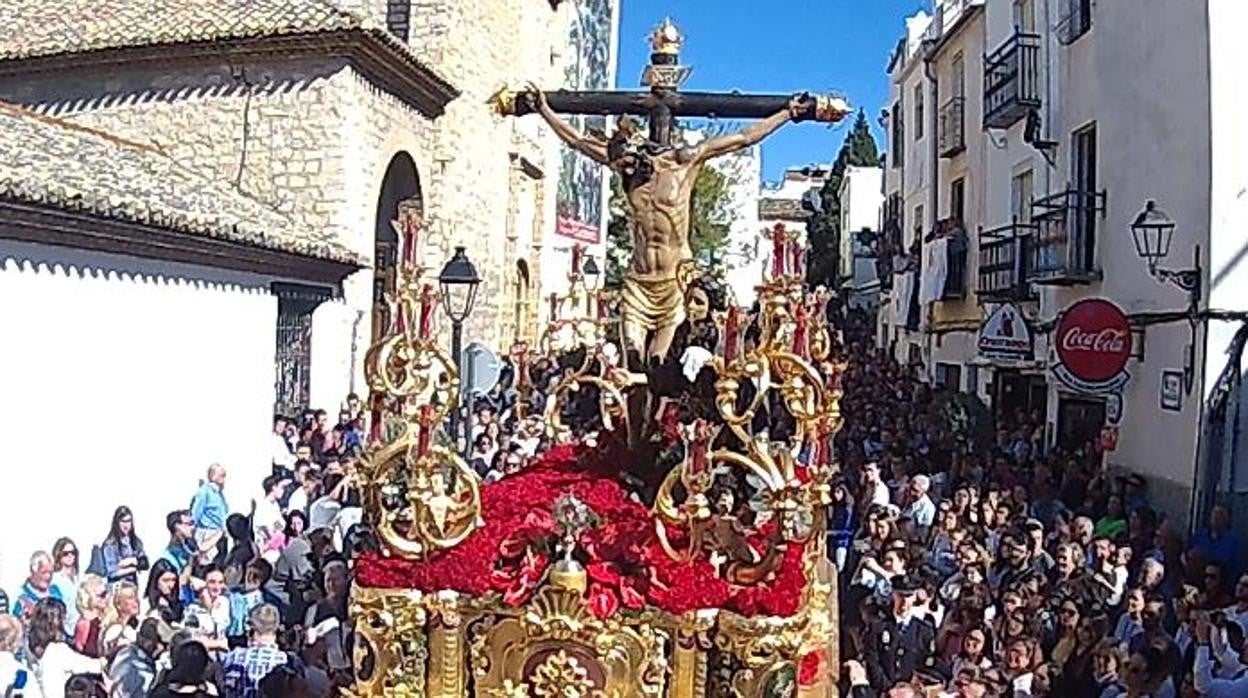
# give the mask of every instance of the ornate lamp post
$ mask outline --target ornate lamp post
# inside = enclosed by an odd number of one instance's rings
[[[452,257],[446,262],[438,278],[441,289],[441,298],[443,310],[452,323],[452,358],[461,375],[463,375],[462,354],[462,325],[471,312],[474,304],[476,292],[481,280],[475,267],[468,258],[464,246],[457,246]],[[460,405],[465,417],[465,451],[470,450],[471,405]],[[451,414],[452,439],[458,439],[459,409]],[[461,394],[466,391],[461,387]]]
[[[1130,226],[1137,253],[1146,263],[1150,274],[1163,283],[1172,283],[1188,293],[1188,319],[1191,330],[1191,339],[1187,348],[1187,355],[1183,369],[1184,389],[1189,395],[1194,384],[1196,331],[1203,287],[1199,245],[1194,246],[1193,267],[1185,269],[1170,269],[1158,267],[1158,263],[1168,256],[1176,224],[1166,213],[1157,207],[1155,201],[1148,200],[1144,208],[1136,217]]]

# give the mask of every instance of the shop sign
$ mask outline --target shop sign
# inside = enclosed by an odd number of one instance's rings
[[[1123,404],[1122,396],[1119,394],[1111,394],[1106,396],[1105,405],[1106,425],[1116,426],[1120,424],[1122,418]]]
[[[1031,333],[1022,314],[1014,304],[1007,303],[998,306],[981,325],[978,338],[978,350],[980,355],[988,359],[1007,361],[1029,361],[1033,359],[1032,338]]]
[[[1182,410],[1183,382],[1183,371],[1167,369],[1162,372],[1160,387],[1160,398],[1161,408],[1168,411],[1178,412]]]
[[[1069,307],[1063,314],[1057,326],[1054,336],[1057,360],[1052,369],[1056,378],[1072,390],[1083,393],[1098,394],[1118,392],[1130,377],[1125,368],[1132,352],[1132,334],[1128,319],[1118,306],[1105,299],[1094,298],[1082,300]]]
[[[1116,450],[1119,434],[1119,428],[1116,426],[1104,426],[1100,433],[1099,443],[1101,452],[1111,452]]]

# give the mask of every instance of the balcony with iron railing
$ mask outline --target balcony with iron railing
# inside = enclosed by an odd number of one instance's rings
[[[1033,297],[1027,272],[1031,259],[1030,250],[1036,228],[1035,224],[1020,222],[1015,218],[1010,224],[987,230],[979,229],[979,260],[977,294],[981,301],[1008,302],[1025,300]]]
[[[1059,285],[1071,285],[1088,283],[1101,277],[1096,258],[1096,237],[1098,220],[1104,216],[1107,196],[1105,191],[1093,192],[1070,189],[1034,201],[1032,205],[1032,217],[1035,229],[1030,252],[1031,262],[1025,278],[1036,284]]]
[[[965,97],[957,96],[948,100],[939,110],[939,127],[938,140],[940,157],[952,157],[965,150],[966,146],[965,125]]]
[[[989,128],[1008,128],[1023,118],[1029,111],[1040,107],[1040,66],[1039,55],[1041,40],[1040,35],[1016,30],[1010,38],[985,58],[984,89],[984,127]]]

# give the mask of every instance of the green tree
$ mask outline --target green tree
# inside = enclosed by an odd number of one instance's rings
[[[722,172],[712,167],[703,167],[695,181],[691,207],[690,244],[695,259],[710,266],[713,274],[722,275],[722,264],[710,264],[720,259],[720,254],[727,244],[733,215],[729,208],[732,180]],[[606,272],[606,283],[613,285],[620,284],[631,260],[633,241],[631,226],[628,220],[628,203],[619,176],[613,174],[611,180],[611,194],[609,202],[608,241]]]
[[[846,168],[850,166],[870,167],[881,166],[882,162],[875,139],[871,133],[864,111],[860,110],[850,132],[846,137],[834,163],[829,177],[820,191],[821,209],[808,219],[807,228],[809,250],[807,273],[807,281],[812,284],[835,288],[839,287],[841,237],[844,232],[840,230],[841,214],[838,194]]]

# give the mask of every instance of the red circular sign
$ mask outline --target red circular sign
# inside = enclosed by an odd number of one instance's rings
[[[1132,347],[1132,335],[1128,319],[1118,306],[1104,299],[1084,299],[1069,307],[1062,316],[1055,333],[1056,348],[1058,359],[1073,376],[1088,383],[1097,383],[1110,380],[1123,371],[1130,356]]]

